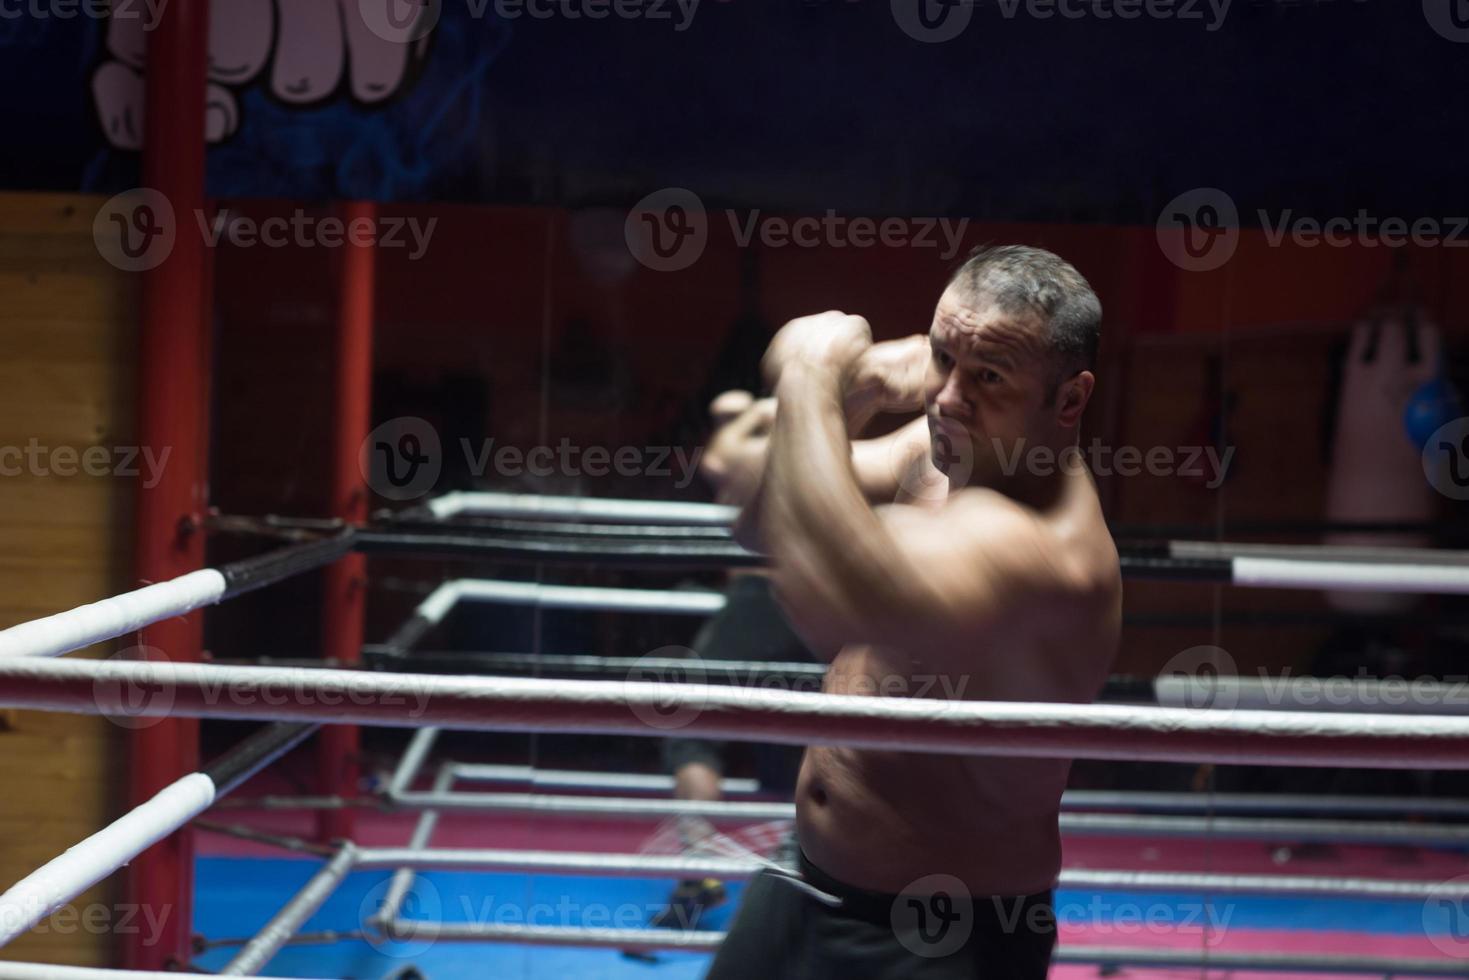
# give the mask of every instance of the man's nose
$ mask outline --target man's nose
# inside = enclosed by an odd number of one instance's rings
[[[964,391],[957,372],[951,372],[946,379],[935,400],[936,405],[942,414],[962,418],[967,418],[970,412],[971,405]]]

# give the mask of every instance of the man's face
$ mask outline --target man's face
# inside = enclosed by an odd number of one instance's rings
[[[1016,452],[1045,439],[1054,413],[1046,407],[1057,381],[1045,342],[1044,325],[1036,316],[1007,313],[983,296],[964,296],[951,289],[941,296],[930,331],[931,357],[924,390],[933,464],[955,483],[993,487],[1014,473],[1009,468],[1024,464]]]

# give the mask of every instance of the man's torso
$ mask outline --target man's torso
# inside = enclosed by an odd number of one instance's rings
[[[803,848],[814,864],[853,886],[889,893],[909,892],[921,878],[938,873],[959,877],[974,895],[1028,895],[1053,887],[1062,857],[1056,818],[1071,760],[921,754],[814,747],[807,750],[797,788],[798,834]],[[975,637],[975,652],[877,649],[869,646],[847,646],[833,661],[823,687],[828,694],[932,698],[936,714],[951,700],[1091,701],[1104,679],[1114,653],[1120,612],[1120,588],[1099,602],[1094,600],[1063,631],[1045,615],[1012,625],[1003,636]],[[1103,574],[1116,557],[1099,512],[1089,505],[1063,517],[1067,544],[1094,560]]]

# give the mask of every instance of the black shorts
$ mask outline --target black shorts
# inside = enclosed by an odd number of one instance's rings
[[[826,904],[770,871],[762,871],[750,882],[732,926],[705,980],[822,980],[834,978],[857,980],[983,978],[997,980],[1045,980],[1057,934],[1051,892],[1027,896],[964,899],[939,892],[927,898],[876,893],[846,886],[813,866],[802,856],[801,869],[804,879],[814,887],[843,900],[839,908]]]
[[[694,641],[694,650],[702,660],[777,662],[810,662],[814,659],[799,636],[793,631],[772,595],[768,578],[756,575],[734,577],[726,592],[726,607],[707,621]],[[724,774],[729,747],[726,742],[677,736],[664,741],[664,764],[671,773],[691,763],[700,763]],[[765,787],[788,791],[793,789],[802,751],[794,746],[763,746],[754,747],[756,774]],[[807,690],[819,690],[819,684],[814,677]]]

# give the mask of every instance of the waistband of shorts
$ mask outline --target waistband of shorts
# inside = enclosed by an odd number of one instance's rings
[[[799,856],[799,869],[804,880],[817,889],[842,900],[841,911],[854,917],[886,925],[891,924],[894,907],[905,896],[867,890],[850,885],[835,878],[812,863],[802,850]],[[1015,896],[949,896],[954,905],[972,909],[973,920],[976,924],[1013,922],[1033,907],[1040,906],[1049,911],[1053,901],[1053,891],[1047,890],[1036,894]]]

